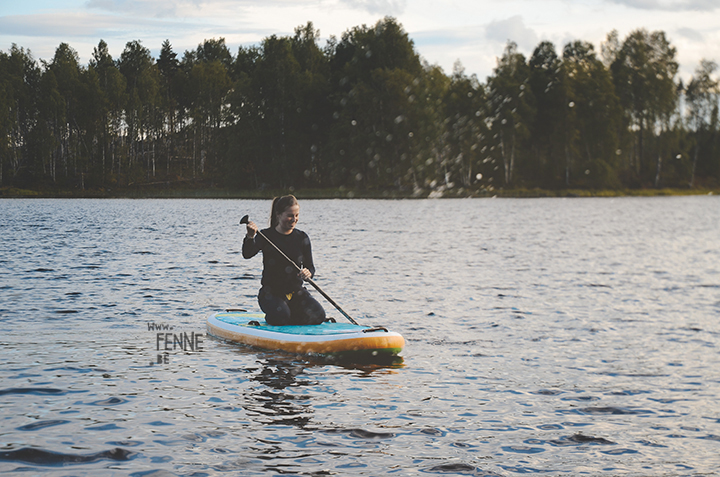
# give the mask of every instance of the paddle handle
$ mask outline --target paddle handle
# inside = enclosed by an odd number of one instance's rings
[[[331,298],[309,277],[306,281],[312,285],[325,299],[329,302],[346,318],[353,324],[358,325],[358,323],[351,317]],[[299,271],[303,270],[291,259],[276,245],[271,241],[259,230],[256,232],[262,237],[269,243],[288,261]],[[245,217],[242,218],[245,220]]]

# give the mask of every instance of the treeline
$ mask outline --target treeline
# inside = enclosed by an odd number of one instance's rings
[[[119,58],[112,58],[104,41],[98,43],[87,66],[80,65],[78,53],[63,42],[50,61],[37,62],[28,51],[15,45],[0,54],[0,186],[95,189],[190,180],[235,189],[344,187],[440,194],[446,190],[489,190],[513,187],[556,189],[716,186],[720,181],[720,144],[718,136],[718,82],[713,78],[717,65],[704,59],[687,85],[678,79],[676,51],[663,32],[635,31],[621,41],[613,31],[597,52],[592,44],[576,40],[557,52],[553,43],[541,42],[528,59],[509,41],[491,76],[483,84],[458,63],[450,75],[421,60],[403,27],[388,17],[373,26],[355,27],[320,47],[318,32],[311,23],[296,29],[294,36],[265,38],[260,45],[230,52],[223,39],[208,40],[180,57],[166,40],[156,60],[140,41],[129,41]]]

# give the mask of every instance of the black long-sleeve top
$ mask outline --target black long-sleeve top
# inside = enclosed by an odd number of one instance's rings
[[[282,295],[296,292],[302,288],[303,281],[298,275],[298,270],[291,264],[270,244],[258,233],[253,239],[245,237],[243,241],[242,252],[244,258],[248,259],[254,257],[259,251],[263,251],[263,273],[261,282],[263,286],[269,288],[274,295]],[[307,268],[314,277],[315,272],[310,241],[307,234],[295,228],[289,235],[280,234],[273,227],[260,231],[301,268]]]

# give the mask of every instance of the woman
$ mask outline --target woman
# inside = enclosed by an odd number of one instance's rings
[[[259,251],[263,251],[263,266],[262,285],[258,297],[259,304],[266,317],[266,322],[271,325],[311,325],[324,323],[326,315],[324,309],[308,292],[303,286],[303,281],[312,278],[315,272],[309,237],[303,232],[295,228],[299,218],[299,205],[295,196],[289,195],[273,199],[269,228],[258,234],[258,228],[254,222],[248,222],[242,249],[243,257],[247,259],[254,257]],[[300,272],[267,241],[271,241],[300,268]]]

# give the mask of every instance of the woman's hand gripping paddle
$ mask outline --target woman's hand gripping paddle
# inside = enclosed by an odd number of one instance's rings
[[[358,323],[351,317],[331,298],[309,277],[305,280],[311,285],[329,302],[346,318],[353,324],[358,325]],[[257,233],[269,243],[289,262],[299,271],[303,270],[298,265],[283,252],[258,229]],[[249,216],[245,215],[240,221],[241,225],[249,223]]]

